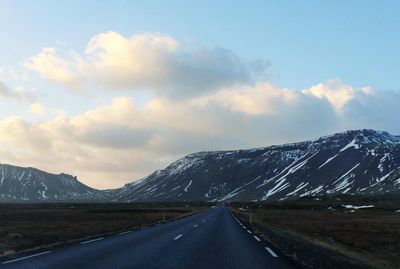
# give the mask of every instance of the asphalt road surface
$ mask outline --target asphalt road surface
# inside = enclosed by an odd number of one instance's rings
[[[127,231],[111,236],[96,238],[92,240],[50,249],[43,249],[37,252],[27,253],[0,261],[0,268],[55,268],[59,269],[66,268],[76,269],[81,268],[144,268],[148,269],[155,268],[188,268],[192,269],[199,268],[265,268],[278,269],[294,268],[292,264],[287,261],[275,250],[250,230],[242,224],[223,206],[221,206],[175,221],[148,228],[132,231]]]

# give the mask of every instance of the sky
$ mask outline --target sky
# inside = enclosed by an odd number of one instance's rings
[[[351,129],[373,128],[400,135],[400,68],[399,1],[189,1],[88,1],[0,0],[0,162],[23,166],[31,166],[51,172],[77,175],[82,182],[96,188],[115,188],[143,177],[190,153],[209,150],[224,150],[261,147],[316,138],[320,136]]]

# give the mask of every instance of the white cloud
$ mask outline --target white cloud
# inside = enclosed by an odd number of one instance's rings
[[[400,94],[392,92],[383,92],[368,88],[357,89],[343,83],[334,82],[341,87],[332,87],[332,80],[301,91],[283,89],[265,82],[251,86],[224,88],[214,93],[208,93],[185,100],[154,96],[143,105],[138,105],[134,99],[126,97],[116,98],[109,104],[97,107],[86,112],[72,117],[62,114],[55,116],[52,120],[35,123],[16,117],[7,118],[0,121],[0,141],[2,162],[34,166],[51,171],[73,173],[89,184],[98,187],[107,187],[118,186],[164,167],[179,157],[195,151],[256,147],[312,138],[342,130],[358,128],[371,128],[387,130],[395,134],[400,133],[400,128],[397,116],[400,112]],[[350,91],[350,97],[340,98],[334,95],[346,95]]]
[[[43,115],[45,112],[45,108],[42,104],[36,103],[32,103],[34,104],[31,104],[29,108],[29,112],[36,115]]]
[[[206,96],[197,100],[202,103],[215,102],[229,108],[234,111],[245,113],[251,115],[272,115],[278,113],[281,107],[287,105],[292,105],[297,102],[300,97],[301,93],[292,90],[279,88],[268,82],[263,82],[258,84],[248,86],[225,88],[212,95]]]
[[[29,68],[36,71],[46,79],[71,88],[82,88],[85,81],[112,90],[151,90],[163,95],[182,96],[186,97],[209,91],[215,90],[221,87],[250,82],[253,77],[262,75],[269,64],[261,60],[246,63],[232,52],[226,49],[201,47],[190,44],[183,44],[168,35],[157,33],[148,33],[135,35],[127,37],[115,32],[106,32],[95,36],[88,42],[84,54],[72,53],[72,59],[61,58],[55,48],[47,48],[29,60],[25,65]]]
[[[76,59],[72,62],[65,60],[58,56],[55,48],[44,48],[41,52],[33,57],[23,65],[28,68],[37,72],[44,78],[50,81],[61,84],[67,87],[75,89],[81,89],[85,86],[79,70],[79,61]]]
[[[24,101],[31,102],[35,100],[36,98],[36,94],[32,91],[26,90],[25,88],[18,86],[13,89],[8,86],[2,81],[0,79],[0,98],[5,98],[12,99],[20,101]]]
[[[354,99],[359,99],[366,95],[370,95],[374,94],[374,90],[372,88],[368,87],[357,89],[345,84],[339,80],[329,80],[324,83],[320,83],[311,87],[311,88],[304,90],[303,93],[315,96],[319,98],[328,100],[334,109],[338,112],[342,111],[347,103]]]

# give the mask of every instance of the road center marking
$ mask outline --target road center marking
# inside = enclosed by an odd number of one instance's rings
[[[183,234],[180,234],[173,239],[173,240],[177,240],[183,236]]]
[[[119,235],[123,235],[131,232],[132,231],[123,231],[125,232],[120,232]]]
[[[101,237],[96,239],[85,241],[80,243],[81,245],[86,244],[97,241],[104,239],[104,237]]]
[[[261,240],[258,236],[254,236],[255,239],[260,242]]]
[[[23,257],[8,261],[2,262],[2,264],[6,264],[11,263],[18,261],[27,259],[32,258],[38,256],[44,255],[49,253],[52,251],[47,251],[43,252],[27,256]]]
[[[265,247],[265,249],[269,252],[271,256],[275,257],[275,258],[279,256],[273,251],[273,250],[268,247]]]
[[[198,227],[198,224],[197,224],[192,227],[194,228]]]

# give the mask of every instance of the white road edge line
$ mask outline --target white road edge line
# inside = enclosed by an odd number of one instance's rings
[[[104,239],[104,237],[101,237],[99,238],[86,241],[80,243],[81,245],[86,244],[97,241]]]
[[[125,232],[120,232],[119,235],[123,235],[131,232],[133,231],[123,231]]]
[[[47,251],[43,252],[27,256],[19,258],[16,259],[3,262],[1,263],[3,264],[7,264],[22,260],[28,259],[31,258],[38,256],[44,255],[49,253],[52,251]]]
[[[180,234],[173,239],[173,240],[177,240],[183,236],[183,234]]]
[[[242,223],[232,214],[233,218],[240,224]]]
[[[251,234],[252,232],[249,230],[246,231]]]
[[[272,256],[276,258],[279,256],[271,249],[269,247],[265,247],[265,248],[270,254]]]
[[[255,239],[260,242],[261,240],[258,236],[254,236]]]

